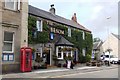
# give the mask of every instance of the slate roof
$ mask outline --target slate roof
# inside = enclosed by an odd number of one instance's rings
[[[100,46],[104,43],[101,41],[97,42],[94,42],[93,45],[93,49],[95,50],[100,49]]]
[[[120,40],[120,35],[119,35],[112,33],[112,35],[113,35],[118,39]]]
[[[62,17],[55,14],[53,14],[51,13],[40,9],[32,6],[30,5],[29,4],[29,9],[28,13],[32,15],[40,17],[46,19],[51,20],[55,22],[56,22],[69,26],[74,27],[78,29],[85,30],[83,31],[92,32],[81,25],[80,24],[68,19],[66,19]]]
[[[74,46],[74,44],[73,44],[67,40],[62,36],[60,35],[59,39],[58,40],[55,45],[58,46]]]

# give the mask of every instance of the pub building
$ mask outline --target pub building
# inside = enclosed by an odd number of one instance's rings
[[[78,30],[82,31],[82,38],[85,39],[85,32],[86,32],[92,35],[90,30],[87,29],[78,23],[77,20],[76,13],[72,16],[72,20],[69,20],[59,16],[54,13],[56,12],[54,6],[55,5],[51,5],[51,7],[49,11],[45,11],[38,8],[34,7],[30,5],[29,6],[29,17],[34,19],[36,22],[36,31],[31,31],[33,35],[33,37],[37,38],[37,40],[35,40],[39,42],[35,43],[34,40],[33,43],[29,42],[29,47],[32,47],[34,50],[32,61],[32,66],[34,66],[36,59],[38,56],[42,58],[46,63],[46,64],[50,66],[55,65],[55,60],[53,59],[54,55],[57,57],[57,61],[60,61],[57,63],[63,64],[61,65],[65,64],[65,60],[64,60],[66,56],[70,55],[73,59],[74,61],[78,62],[78,56],[79,52],[77,48],[76,46],[75,48],[75,44],[74,44],[67,39],[66,36],[68,37],[72,37],[72,30]],[[85,55],[85,49],[81,50],[83,51]],[[28,27],[30,26],[28,23]],[[40,35],[42,36],[37,36]],[[29,38],[28,40],[30,40]],[[30,39],[32,40],[34,39]],[[28,22],[29,24],[29,21]],[[48,26],[45,26],[46,25]]]

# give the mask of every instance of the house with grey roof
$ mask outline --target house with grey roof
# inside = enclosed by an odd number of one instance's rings
[[[76,12],[72,17],[71,20],[65,18],[57,15],[56,13],[55,15],[56,9],[55,10],[54,5],[51,5],[51,7],[49,11],[42,10],[38,8],[34,7],[30,5],[29,6],[29,11],[28,28],[28,32],[29,32],[28,36],[29,46],[35,48],[36,51],[37,49],[37,53],[35,53],[35,59],[33,59],[33,64],[34,66],[34,62],[37,57],[37,54],[41,55],[40,56],[45,58],[44,60],[46,61],[47,65],[51,65],[50,66],[54,64],[53,57],[53,55],[55,55],[59,61],[60,63],[64,63],[65,60],[64,59],[69,55],[74,58],[74,61],[79,61],[79,57],[78,56],[80,52],[82,55],[83,51],[85,55],[86,54],[86,50],[90,50],[92,48],[88,48],[92,46],[92,35],[91,31],[86,28],[77,22]],[[88,37],[87,39],[88,35],[91,43],[89,47],[89,45],[87,45],[88,42],[89,44],[89,40],[87,41]],[[86,41],[86,45],[85,42],[85,40]]]
[[[95,60],[99,60],[100,58],[101,53],[100,50],[101,52],[101,47],[103,43],[102,40],[100,40],[93,43],[93,53],[91,54],[94,54],[94,57],[92,57],[97,59]]]
[[[120,57],[119,54],[120,49],[119,48],[120,39],[120,35],[119,35],[112,33],[110,34],[109,35],[105,41],[103,43],[101,47],[101,52],[100,50],[101,54],[102,54],[102,53],[107,51],[107,49],[111,49],[110,54],[116,56],[116,57]]]

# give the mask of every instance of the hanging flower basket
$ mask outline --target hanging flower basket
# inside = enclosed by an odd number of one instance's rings
[[[35,53],[36,51],[33,47],[32,49],[32,53]]]
[[[70,49],[73,51],[74,51],[77,49],[75,48]]]
[[[49,53],[49,49],[48,48],[44,48],[44,53]]]

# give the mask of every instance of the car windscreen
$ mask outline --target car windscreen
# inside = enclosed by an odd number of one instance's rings
[[[105,55],[106,58],[109,58],[109,55]]]

